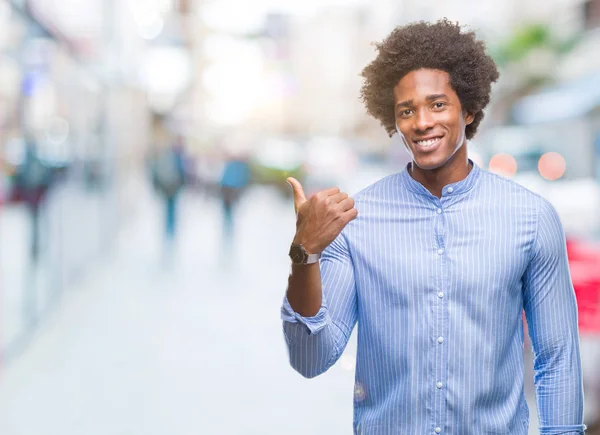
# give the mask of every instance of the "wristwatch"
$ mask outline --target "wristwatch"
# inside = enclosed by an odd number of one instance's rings
[[[321,254],[308,254],[305,248],[300,244],[292,243],[290,248],[289,255],[291,259],[293,264],[301,264],[305,265],[312,264],[318,262],[319,258],[320,258]]]

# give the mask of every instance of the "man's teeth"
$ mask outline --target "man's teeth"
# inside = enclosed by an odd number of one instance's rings
[[[436,143],[441,139],[439,138],[433,138],[435,139],[431,139],[423,141],[416,141],[416,143],[420,146],[425,147],[430,146]]]

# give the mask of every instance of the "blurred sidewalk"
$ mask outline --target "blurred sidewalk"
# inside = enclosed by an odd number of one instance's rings
[[[51,191],[40,209],[39,234],[39,254],[37,264],[30,256],[32,241],[32,218],[26,204],[0,204],[0,329],[1,333],[0,348],[5,350],[5,356],[11,360],[27,343],[30,331],[61,298],[63,290],[86,273],[88,266],[96,261],[103,246],[108,220],[105,204],[107,197],[100,193],[87,190],[71,182],[61,184]]]
[[[180,236],[172,266],[163,263],[161,236],[162,209],[148,192],[140,192],[135,217],[123,231],[115,254],[66,295],[61,306],[41,328],[28,350],[5,369],[0,382],[0,433],[4,435],[57,434],[130,434],[250,434],[311,433],[344,434],[351,433],[353,377],[352,357],[319,379],[305,381],[289,367],[278,313],[285,288],[289,265],[286,257],[294,221],[292,205],[267,189],[254,189],[240,205],[239,225],[229,252],[222,243],[220,205],[215,199],[185,195],[181,201]],[[312,418],[297,420],[299,410]],[[352,343],[347,350],[356,350]]]

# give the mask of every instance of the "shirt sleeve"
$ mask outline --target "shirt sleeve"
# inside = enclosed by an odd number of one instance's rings
[[[569,270],[564,232],[556,211],[546,200],[541,200],[538,211],[537,232],[533,243],[531,259],[524,277],[524,307],[533,348],[536,392],[540,426],[540,434],[583,434],[585,427],[583,423],[583,390],[578,331],[577,305]]]
[[[283,302],[281,313],[284,334],[289,353],[290,363],[292,367],[305,377],[312,378],[326,371],[338,360],[346,346],[357,318],[357,311],[356,292],[353,266],[346,239],[342,232],[323,253],[320,260],[320,266],[322,285],[322,306],[316,315],[312,317],[304,317],[295,312],[290,305],[286,297]]]

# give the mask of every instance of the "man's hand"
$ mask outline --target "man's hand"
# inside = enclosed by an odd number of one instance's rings
[[[317,193],[307,200],[300,182],[293,177],[289,177],[286,181],[292,186],[294,197],[294,206],[297,217],[295,243],[302,244],[308,253],[312,254],[321,253],[341,232],[350,221],[356,218],[358,213],[354,206],[354,200],[337,188],[330,188]]]

